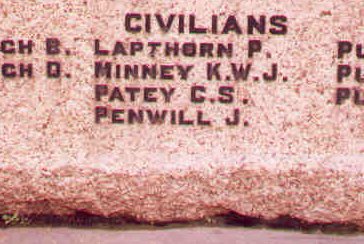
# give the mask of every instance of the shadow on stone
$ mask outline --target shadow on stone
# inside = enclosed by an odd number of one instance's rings
[[[154,222],[147,222],[139,221],[130,216],[103,217],[87,213],[88,212],[79,211],[72,215],[65,216],[49,215],[30,215],[26,216],[6,214],[1,214],[0,225],[1,228],[12,227],[37,227],[41,226],[64,227],[90,228],[91,227],[96,228],[131,229],[142,229],[177,228],[202,226],[215,227],[238,227],[261,228],[266,228],[288,230],[294,230],[309,233],[320,232],[328,234],[351,234],[362,231],[356,225],[341,223],[310,223],[288,216],[282,216],[273,220],[266,220],[261,218],[245,216],[240,215],[234,212],[230,212],[224,215],[220,215],[195,221]]]
[[[259,227],[277,229],[282,229],[295,230],[308,233],[311,233],[319,231],[323,233],[332,234],[350,234],[355,233],[361,231],[358,226],[352,224],[340,223],[309,223],[293,217],[289,216],[281,216],[278,218],[271,220],[267,220],[259,218],[255,218],[246,216],[242,216],[234,212],[230,212],[230,213],[221,217],[224,219],[224,224],[228,226]]]

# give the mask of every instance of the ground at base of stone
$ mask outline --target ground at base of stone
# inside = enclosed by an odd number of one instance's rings
[[[55,215],[32,215],[24,216],[16,214],[0,214],[0,228],[19,227],[58,227],[91,228],[122,230],[164,230],[174,228],[199,228],[203,227],[218,228],[230,228],[234,227],[243,228],[263,229],[297,231],[308,234],[315,234],[320,233],[324,234],[343,235],[363,234],[364,230],[356,225],[348,223],[309,223],[299,219],[288,216],[282,216],[278,218],[270,220],[247,216],[242,216],[233,212],[223,215],[219,215],[195,221],[165,222],[140,222],[131,217],[122,216],[109,218],[90,214],[83,212],[76,212],[75,214],[63,216]]]
[[[346,235],[342,236],[338,235],[310,234],[288,231],[277,231],[264,229],[236,228],[221,228],[217,227],[211,228],[204,227],[186,228],[179,228],[152,230],[121,230],[99,229],[66,228],[66,227],[55,228],[51,227],[26,228],[14,227],[0,230],[0,243],[35,244],[51,243],[64,244],[76,243],[111,244],[117,243],[140,244],[148,243],[151,244],[174,244],[178,243],[199,244],[232,243],[251,244],[261,244],[265,243],[274,244],[324,244],[328,243],[351,244],[359,244],[364,243],[364,235]]]

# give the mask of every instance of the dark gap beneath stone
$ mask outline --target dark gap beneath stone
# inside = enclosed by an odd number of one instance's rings
[[[273,220],[267,220],[260,218],[240,215],[234,212],[230,212],[227,214],[210,217],[195,221],[151,222],[139,221],[130,216],[104,217],[87,213],[88,212],[79,211],[72,215],[63,216],[51,215],[22,215],[2,214],[0,221],[0,228],[13,227],[37,227],[41,226],[62,227],[70,227],[87,228],[92,227],[101,228],[126,229],[177,228],[202,226],[217,227],[239,227],[262,228],[293,230],[309,233],[320,232],[328,234],[351,234],[364,231],[354,224],[336,223],[311,223],[295,218],[288,216],[282,216]]]

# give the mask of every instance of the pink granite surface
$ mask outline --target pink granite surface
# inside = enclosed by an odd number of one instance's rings
[[[33,62],[36,73],[32,79],[0,79],[0,213],[41,214],[63,215],[81,211],[104,216],[131,216],[138,220],[155,222],[193,220],[233,211],[239,214],[270,219],[287,215],[315,223],[352,223],[364,227],[364,123],[363,108],[348,101],[340,106],[334,105],[334,92],[337,86],[336,67],[341,62],[364,66],[362,61],[348,54],[342,62],[336,58],[337,40],[349,40],[355,43],[364,43],[364,2],[359,0],[245,1],[232,0],[168,1],[135,0],[99,1],[24,1],[0,1],[0,39],[32,39],[36,45],[32,55],[0,55],[0,62]],[[222,117],[229,106],[218,104],[195,105],[186,100],[189,87],[195,83],[205,84],[212,90],[222,84],[232,83],[237,86],[239,103],[233,105],[243,108],[244,118],[249,121],[249,126],[228,127],[217,121],[212,127],[163,125],[117,125],[108,123],[96,124],[94,120],[94,107],[99,104],[94,99],[94,84],[112,82],[93,78],[94,60],[110,60],[119,63],[168,63],[196,64],[188,81],[137,80],[117,81],[117,85],[160,86],[172,85],[178,87],[178,93],[172,104],[145,104],[139,101],[132,104],[112,103],[117,107],[163,107],[195,110],[202,109],[212,116]],[[275,84],[265,84],[206,81],[204,65],[210,59],[181,57],[170,59],[160,56],[152,58],[145,55],[98,58],[93,55],[93,39],[101,39],[106,47],[117,41],[163,41],[232,42],[246,52],[238,52],[230,59],[212,59],[223,62],[247,62],[246,47],[247,39],[256,38],[263,41],[263,51],[253,59],[255,73],[260,73],[269,67],[264,55],[270,51],[273,60],[280,64],[280,71],[290,78],[285,84],[280,77]],[[201,23],[211,21],[211,15],[227,16],[234,15],[245,24],[247,15],[285,15],[288,19],[288,34],[283,36],[261,35],[180,35],[175,32],[164,34],[160,32],[132,34],[123,29],[124,15],[129,12],[170,14],[175,13],[195,14]],[[73,55],[49,57],[44,54],[44,39],[57,36]],[[49,79],[45,76],[45,60],[61,60],[72,78]],[[243,98],[249,98],[247,106],[240,103]],[[348,79],[346,85],[358,85]]]

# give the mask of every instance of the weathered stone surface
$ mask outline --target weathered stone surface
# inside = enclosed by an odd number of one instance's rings
[[[219,0],[209,1],[81,1],[65,0],[61,1],[18,1],[0,2],[0,39],[33,40],[35,45],[32,55],[20,55],[0,54],[0,62],[33,62],[34,78],[0,78],[0,212],[27,214],[71,214],[78,210],[105,216],[125,215],[141,220],[155,222],[193,220],[233,211],[241,215],[256,216],[269,219],[287,215],[311,222],[330,223],[352,223],[364,227],[364,125],[363,106],[354,104],[354,94],[341,105],[335,105],[335,91],[338,86],[361,89],[362,85],[349,77],[341,83],[336,82],[337,65],[345,63],[355,66],[363,66],[363,59],[357,58],[354,51],[340,61],[337,56],[337,42],[344,39],[353,43],[364,43],[364,5],[362,1],[333,0],[319,1],[223,1]],[[123,87],[127,85],[137,86],[177,87],[176,95],[171,103],[111,102],[107,106],[123,108],[176,109],[188,110],[192,114],[199,110],[216,119],[212,126],[187,126],[168,124],[113,124],[104,119],[99,124],[95,123],[95,107],[105,105],[107,100],[95,101],[95,84],[113,84]],[[100,57],[94,55],[94,39],[102,40],[104,46],[109,48],[117,41],[213,42],[234,43],[237,50],[231,58],[150,57],[145,53],[134,56]],[[129,33],[124,30],[125,13],[195,14],[199,24],[210,23],[212,14],[224,18],[233,15],[241,21],[242,34],[178,34],[175,24],[172,32]],[[184,81],[176,71],[174,80],[105,79],[94,77],[94,62],[98,60],[108,60],[122,65],[153,63],[195,65],[188,79]],[[253,74],[260,75],[269,69],[272,60],[280,66],[279,79],[271,84],[256,83],[251,79],[245,82],[219,81],[207,81],[204,63],[211,62],[253,62]],[[233,85],[237,90],[236,103],[227,105],[214,103],[194,104],[188,100],[189,90],[193,84],[201,84],[215,92],[221,85]],[[285,15],[289,21],[287,35],[258,34],[246,35],[246,16],[251,15]],[[63,61],[63,68],[73,76],[69,78],[49,79],[45,74],[45,61]],[[59,37],[63,49],[70,49],[71,55],[46,56],[44,40],[50,37]],[[246,125],[226,126],[223,119],[234,108],[241,108]],[[262,40],[262,51],[252,59],[247,58],[247,44],[249,39]]]

